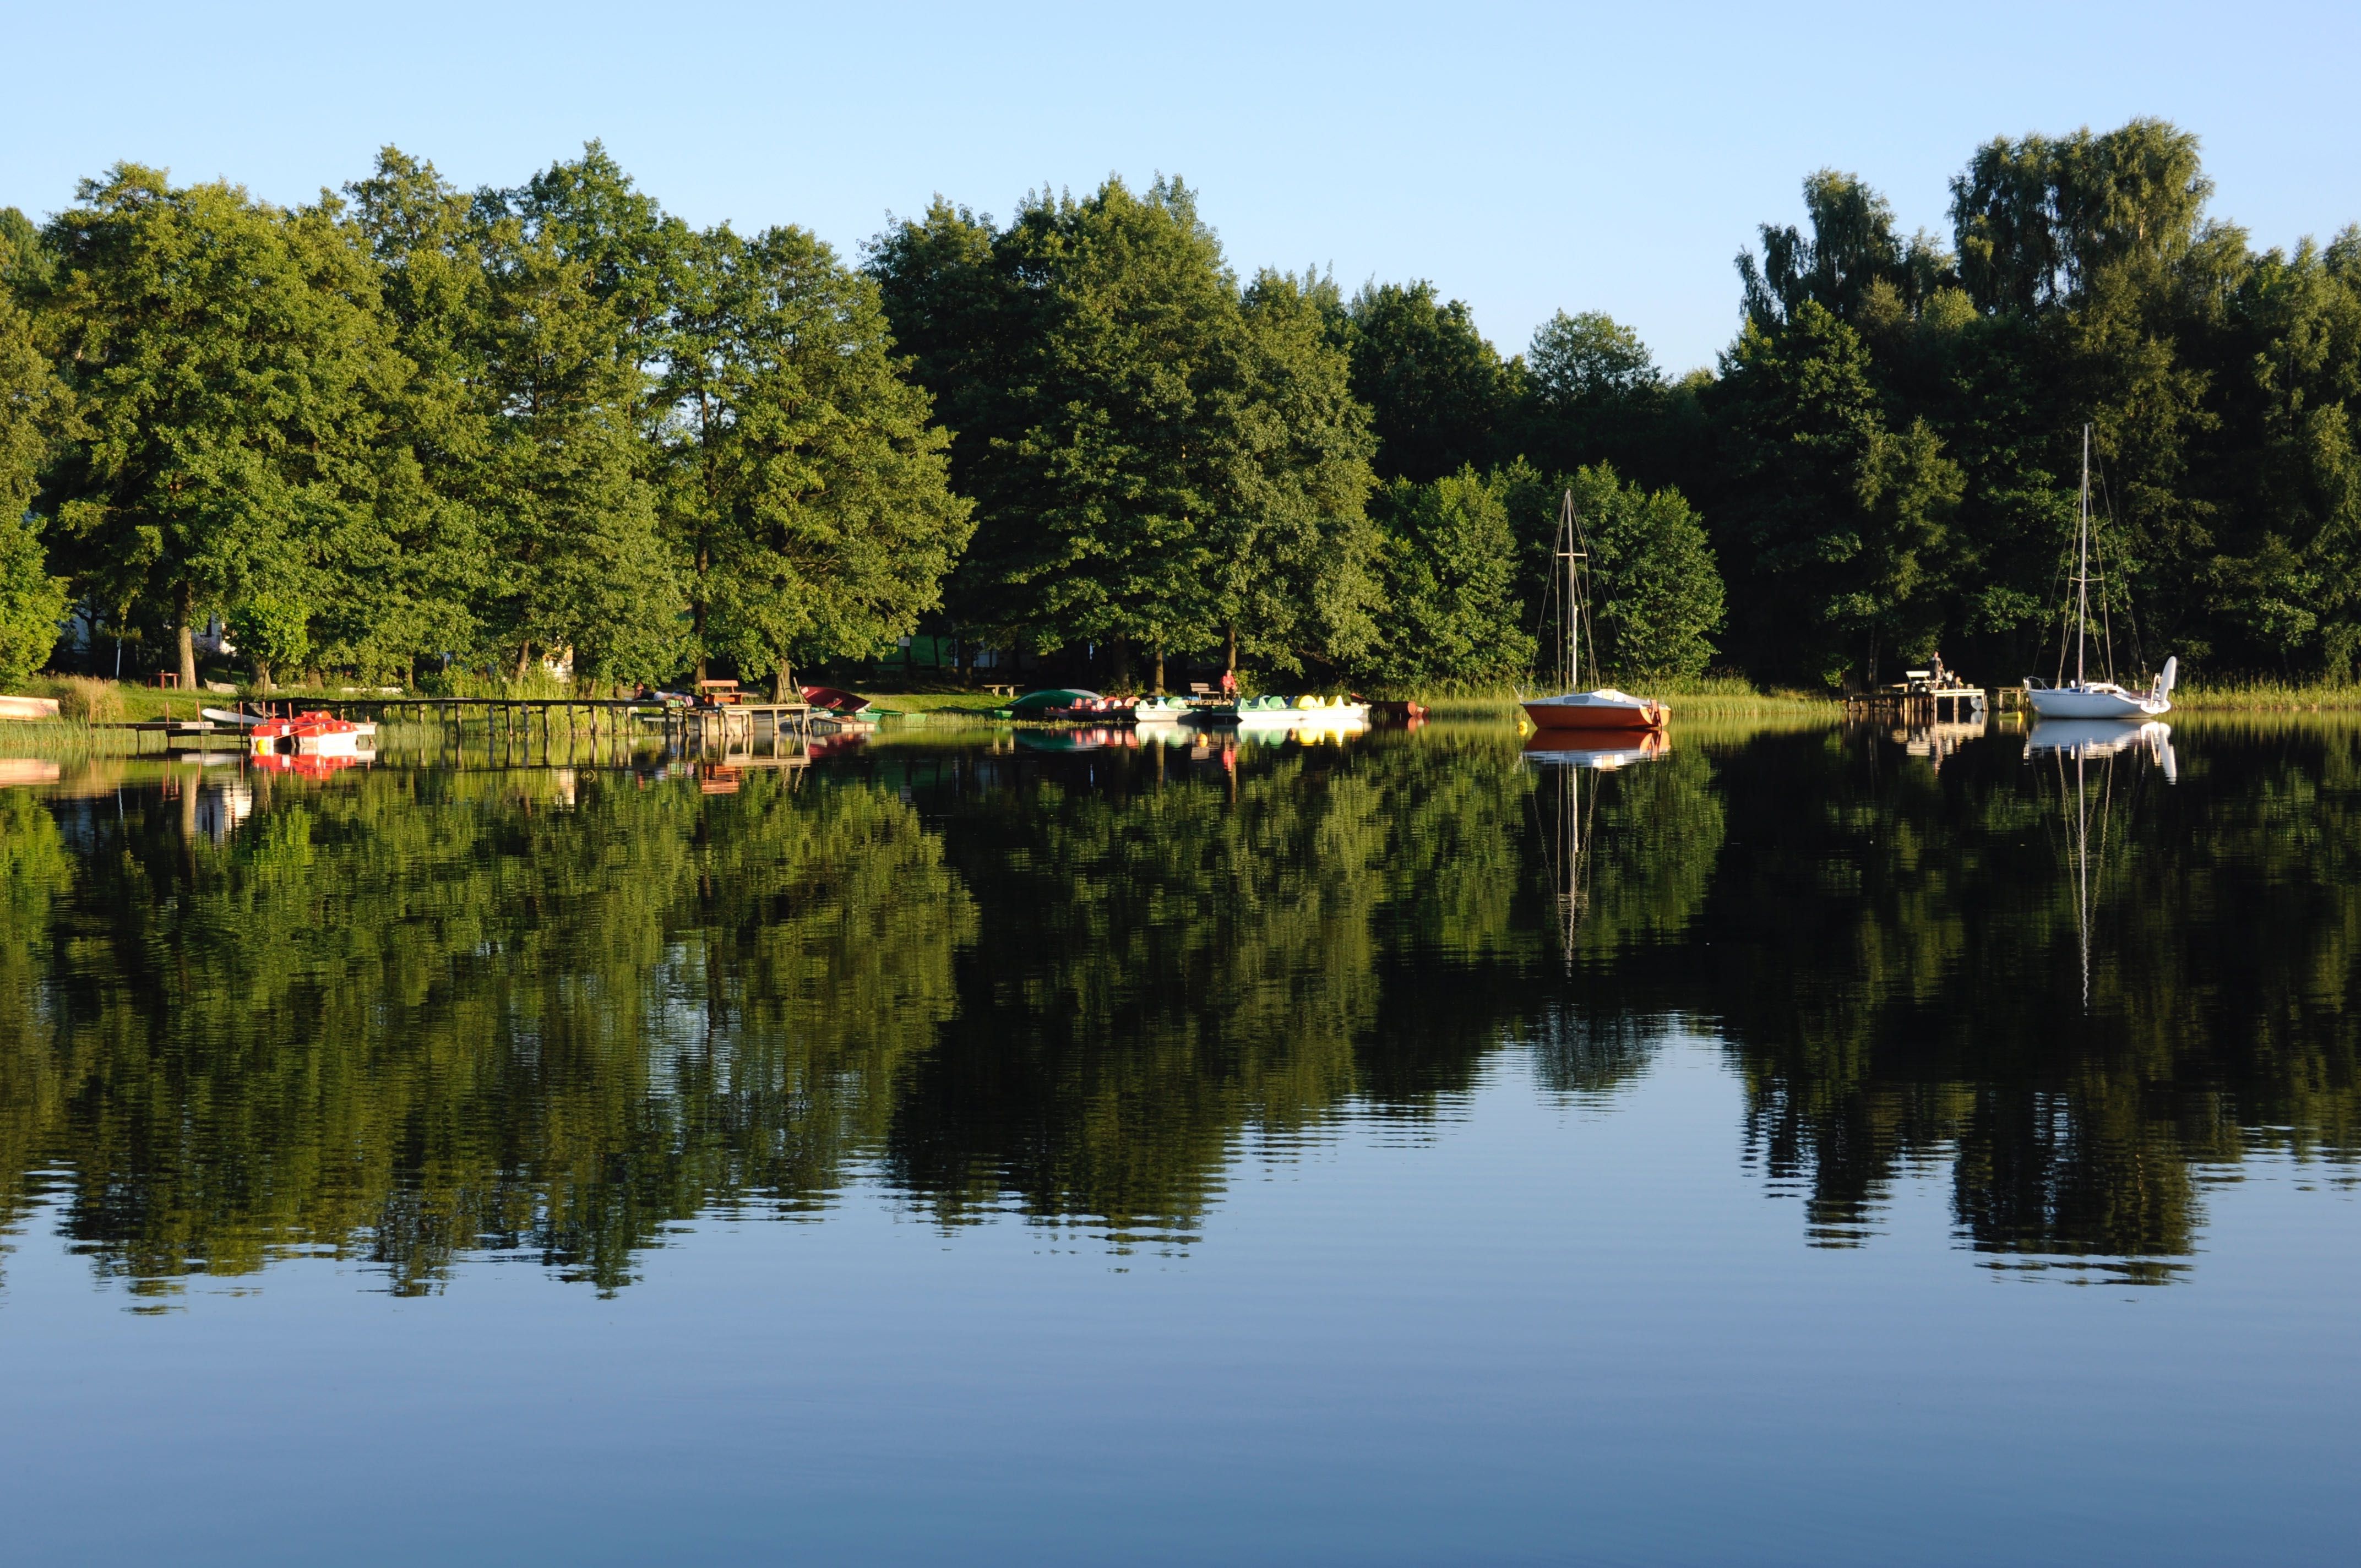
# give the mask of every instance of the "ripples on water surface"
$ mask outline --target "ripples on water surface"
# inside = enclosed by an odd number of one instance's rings
[[[2107,757],[2027,753],[2024,738],[1683,729],[1665,760],[1581,774],[1524,759],[1506,733],[1440,729],[1232,754],[893,739],[789,773],[386,764],[322,781],[115,762],[0,792],[0,1503],[34,1561],[471,1560],[1876,1562],[2350,1560],[2360,1367],[2354,986],[2361,975],[2361,727],[2213,722]]]

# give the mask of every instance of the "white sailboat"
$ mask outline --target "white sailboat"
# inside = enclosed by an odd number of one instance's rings
[[[2084,429],[2074,585],[2075,588],[2074,679],[2063,680],[2061,646],[2061,676],[2055,685],[2028,675],[2025,682],[2027,702],[2037,718],[2044,719],[2105,720],[2142,720],[2153,718],[2170,710],[2169,694],[2177,682],[2177,657],[2169,657],[2147,694],[2132,692],[2106,678],[2090,680],[2086,664],[2090,585],[2097,579],[2092,572],[2092,530],[2089,477],[2090,427]],[[2103,660],[2112,674],[2112,645],[2103,639]]]

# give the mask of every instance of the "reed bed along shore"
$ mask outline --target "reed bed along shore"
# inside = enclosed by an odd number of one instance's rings
[[[0,757],[27,757],[68,761],[88,758],[134,756],[144,747],[154,750],[154,740],[141,732],[97,726],[83,719],[60,719],[0,722]]]
[[[2226,683],[2219,685],[2183,685],[2171,695],[2175,709],[2197,712],[2305,712],[2361,711],[2361,684]]]
[[[1676,719],[1686,718],[1742,718],[1832,719],[1841,717],[1841,706],[1834,697],[1790,690],[1764,690],[1741,678],[1709,677],[1678,682],[1630,683],[1666,703]],[[1511,687],[1469,690],[1446,690],[1415,695],[1435,719],[1468,720],[1497,718],[1511,722],[1521,716],[1519,694]]]

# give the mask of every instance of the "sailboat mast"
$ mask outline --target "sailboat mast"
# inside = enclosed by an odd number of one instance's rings
[[[1568,616],[1566,620],[1567,631],[1567,691],[1579,688],[1579,607],[1575,554],[1571,547],[1570,510],[1571,503],[1569,499],[1569,524],[1566,560]]]
[[[1581,613],[1578,587],[1577,564],[1585,555],[1575,548],[1576,524],[1573,494],[1570,488],[1563,492],[1558,554],[1565,563],[1565,611],[1564,620],[1565,644],[1562,664],[1565,691],[1574,692],[1579,685]]]
[[[2085,685],[2085,641],[2086,638],[2089,538],[2090,526],[2089,476],[2090,425],[2086,423],[2082,435],[2082,455],[2079,510],[2078,542],[2076,656],[2076,686],[2081,689]]]

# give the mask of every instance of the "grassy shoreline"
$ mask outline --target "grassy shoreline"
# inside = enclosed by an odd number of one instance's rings
[[[57,757],[130,755],[141,750],[143,738],[136,732],[106,728],[108,724],[195,718],[201,706],[234,704],[239,697],[228,694],[190,693],[127,682],[47,678],[27,683],[27,694],[64,697],[70,715],[58,719],[0,723],[0,755]],[[1791,690],[1763,690],[1741,679],[1721,677],[1648,685],[1648,693],[1668,702],[1676,723],[1684,719],[1713,722],[1829,720],[1841,717],[1841,703],[1830,696]],[[2188,716],[2361,714],[2361,685],[2256,683],[2184,686],[2174,694],[2174,712]],[[898,690],[884,681],[862,690],[886,714],[919,722],[946,724],[989,723],[1008,699],[968,687]],[[1514,688],[1433,688],[1411,694],[1440,722],[1514,724],[1520,717]],[[295,690],[269,693],[273,701],[335,700],[346,693]]]

